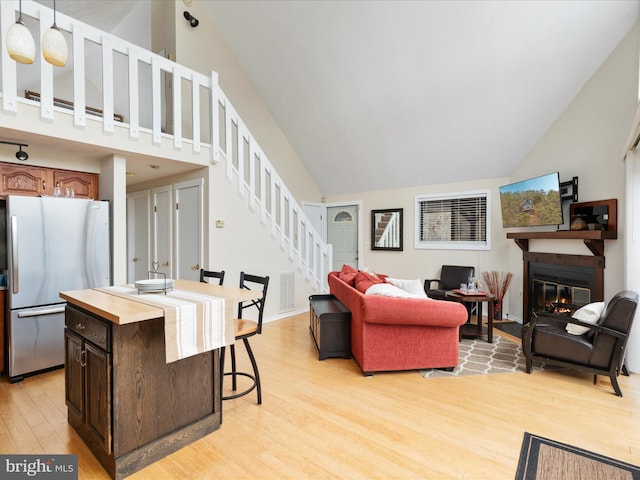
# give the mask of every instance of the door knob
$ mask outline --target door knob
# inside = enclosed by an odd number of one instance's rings
[[[200,268],[199,264],[195,264],[197,265],[191,267],[192,270],[199,270]]]
[[[167,267],[169,266],[169,262],[167,261],[163,262],[162,265],[163,267]]]
[[[137,256],[136,258],[135,256],[132,260],[133,262],[137,262],[138,260]]]

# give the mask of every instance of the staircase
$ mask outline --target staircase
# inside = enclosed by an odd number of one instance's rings
[[[332,266],[332,249],[318,234],[220,87],[216,71],[204,75],[58,12],[56,16],[57,26],[71,41],[67,71],[54,77],[54,66],[41,61],[39,71],[34,63],[30,71],[38,71],[40,77],[27,87],[33,92],[24,98],[19,90],[19,65],[9,57],[4,44],[7,29],[15,22],[19,5],[17,0],[2,0],[0,4],[1,66],[1,102],[0,127],[52,137],[83,143],[89,143],[108,148],[117,143],[117,150],[142,155],[158,155],[159,149],[169,159],[210,168],[222,162],[227,180],[246,201],[248,207],[267,228],[280,244],[282,252],[316,290],[327,291],[326,277]],[[28,27],[40,38],[53,22],[53,11],[31,0],[23,0],[22,14]],[[163,116],[165,97],[164,81],[170,81],[174,88],[170,101],[173,115],[168,124]],[[71,129],[53,129],[54,114],[57,123],[63,115],[69,119]],[[59,98],[58,91],[62,82],[70,93],[67,98]],[[103,72],[99,79],[87,80],[97,72]],[[38,112],[38,121],[31,121],[34,110]],[[97,139],[94,134],[98,127],[101,132]]]

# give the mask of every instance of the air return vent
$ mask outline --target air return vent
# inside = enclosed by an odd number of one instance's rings
[[[280,273],[280,304],[279,312],[284,312],[293,310],[295,307],[295,274],[294,270],[289,272],[284,272]]]

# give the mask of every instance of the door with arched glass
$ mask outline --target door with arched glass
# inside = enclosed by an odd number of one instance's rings
[[[333,270],[340,270],[343,264],[347,264],[358,269],[358,205],[327,207],[327,242],[333,245]]]

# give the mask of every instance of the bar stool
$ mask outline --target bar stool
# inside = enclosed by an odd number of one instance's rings
[[[234,343],[230,347],[232,367],[230,372],[224,372],[225,354],[225,347],[222,347],[220,360],[221,364],[221,380],[226,376],[232,376],[232,390],[235,392],[237,388],[236,380],[237,376],[243,376],[252,380],[252,384],[246,389],[241,392],[227,396],[223,396],[221,400],[227,400],[237,398],[245,395],[256,389],[257,393],[257,403],[261,405],[261,387],[259,373],[257,363],[249,342],[249,338],[257,334],[261,334],[263,315],[269,280],[269,276],[261,276],[246,274],[241,271],[240,278],[240,288],[251,290],[262,289],[262,296],[258,299],[241,303],[238,308],[238,318],[234,319],[235,341],[242,340],[252,365],[253,371],[252,373],[237,371],[235,349]],[[257,321],[246,319],[243,318],[243,311],[248,308],[255,308],[257,309]]]
[[[225,271],[209,271],[202,269],[200,269],[200,282],[206,283],[210,283],[205,279],[210,278],[217,278],[219,281],[218,285],[223,285],[224,278],[225,274]]]

